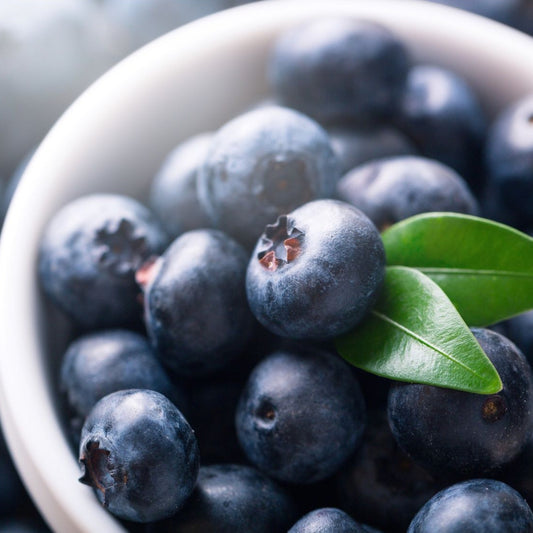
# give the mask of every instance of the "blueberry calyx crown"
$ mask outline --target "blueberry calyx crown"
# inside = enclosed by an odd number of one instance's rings
[[[105,503],[106,490],[114,484],[115,480],[113,474],[113,469],[110,467],[109,460],[110,451],[100,447],[99,441],[90,441],[84,447],[84,451],[80,458],[80,462],[83,469],[83,473],[79,480],[82,483],[88,485],[101,492],[104,498]]]
[[[261,265],[268,271],[275,271],[279,268],[293,261],[300,255],[303,243],[304,233],[294,226],[294,220],[286,215],[281,215],[277,220],[275,224],[267,225],[264,233],[261,238],[261,245],[257,257]]]
[[[109,222],[102,228],[97,231],[95,236],[96,250],[98,262],[100,264],[117,276],[127,276],[136,270],[142,263],[146,256],[147,246],[146,237],[143,235],[135,235],[135,228],[131,222],[123,218],[117,222]]]

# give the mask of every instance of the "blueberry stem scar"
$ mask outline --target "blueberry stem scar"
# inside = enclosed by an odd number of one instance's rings
[[[79,481],[100,491],[105,495],[106,488],[102,482],[103,474],[102,470],[107,467],[108,458],[110,453],[109,450],[101,449],[98,441],[91,441],[86,445],[85,450],[80,460],[84,467],[84,472]]]
[[[275,224],[267,225],[262,238],[262,250],[259,251],[257,257],[261,265],[266,269],[270,271],[275,271],[280,267],[294,261],[300,255],[303,242],[304,233],[295,227],[292,219],[286,215],[282,215],[278,219]]]

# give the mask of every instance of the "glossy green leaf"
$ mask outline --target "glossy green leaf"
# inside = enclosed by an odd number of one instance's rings
[[[433,279],[446,293],[467,323],[472,326],[486,326],[533,308],[533,239],[527,235],[505,225],[477,217],[451,213],[428,213],[409,218],[396,224],[383,233],[388,265],[403,265],[418,269]]]
[[[336,340],[336,347],[341,356],[356,367],[390,379],[434,385],[477,393],[491,394],[500,390],[502,385],[498,373],[453,305],[439,286],[426,276],[417,270],[404,267],[388,267],[384,288],[377,304],[366,320],[352,331]]]

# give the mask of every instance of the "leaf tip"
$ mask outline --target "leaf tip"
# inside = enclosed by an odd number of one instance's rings
[[[496,371],[493,379],[489,382],[481,393],[484,394],[495,394],[499,392],[503,389],[503,384],[499,375]]]

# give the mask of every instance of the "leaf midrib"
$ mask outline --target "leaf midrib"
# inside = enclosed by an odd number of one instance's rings
[[[434,274],[442,274],[460,276],[460,275],[483,276],[491,276],[517,278],[533,278],[533,272],[529,273],[516,271],[510,271],[487,269],[458,268],[438,267],[431,267],[411,266],[411,267],[429,275]]]
[[[382,320],[399,329],[419,342],[457,364],[475,376],[482,381],[486,381],[486,378],[479,374],[474,370],[444,351],[433,345],[433,344],[411,330],[407,328],[398,322],[374,309],[370,312]]]

